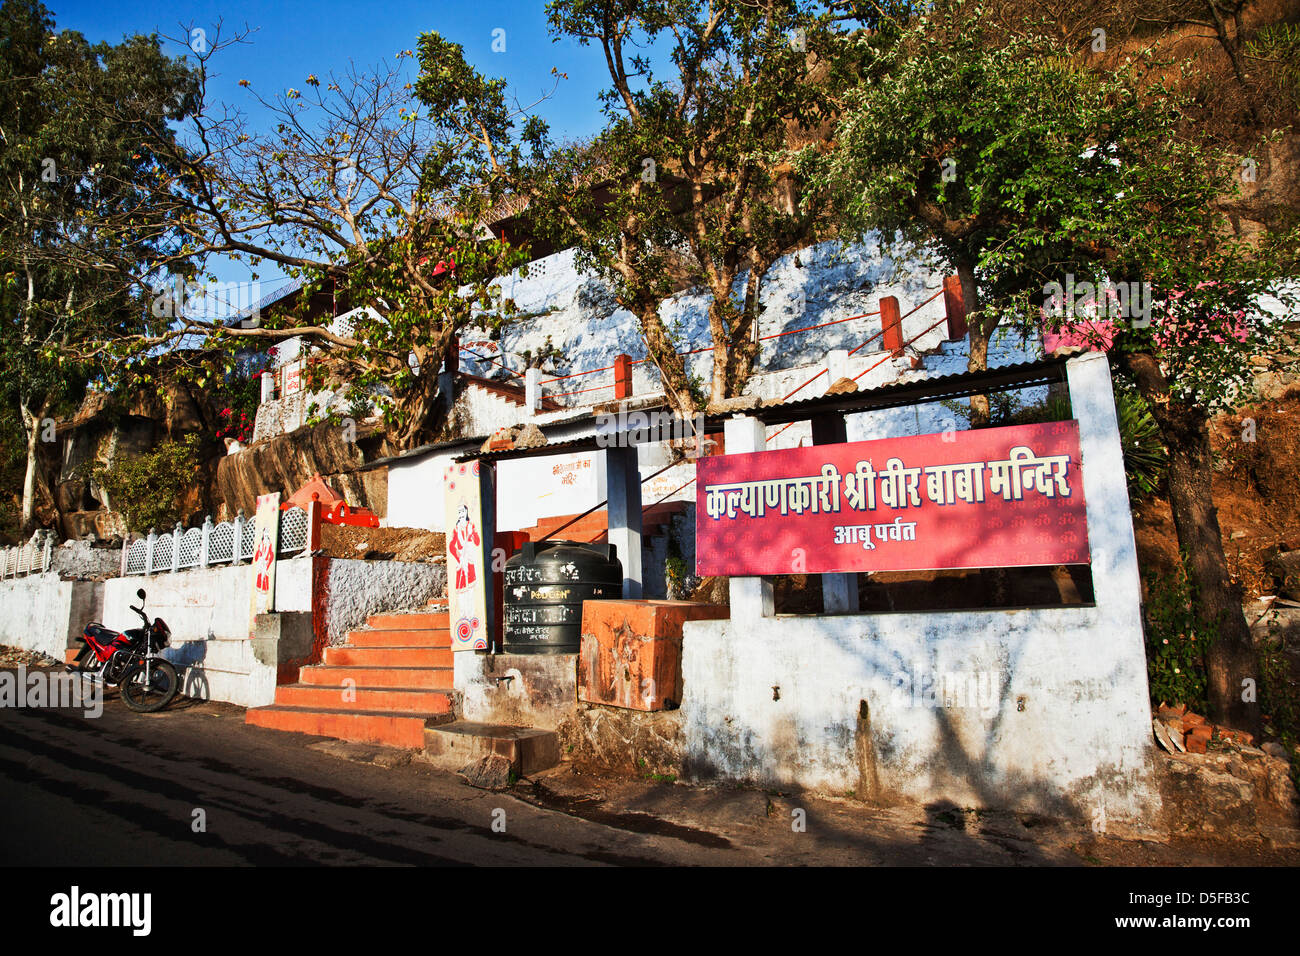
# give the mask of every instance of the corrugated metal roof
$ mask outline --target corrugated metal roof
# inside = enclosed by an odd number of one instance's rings
[[[806,420],[813,415],[834,412],[846,414],[970,396],[984,393],[1049,384],[1065,381],[1065,363],[1070,355],[1058,355],[1031,362],[1018,363],[978,372],[963,372],[883,385],[868,389],[766,405],[761,403],[751,408],[706,415],[706,431],[712,432],[720,429],[725,420],[737,414],[755,417],[769,425]]]

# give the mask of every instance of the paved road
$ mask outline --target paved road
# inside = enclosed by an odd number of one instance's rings
[[[948,808],[872,809],[852,801],[793,797],[759,791],[683,787],[618,777],[592,778],[561,769],[503,795],[480,791],[403,753],[247,726],[237,706],[180,700],[158,715],[133,715],[111,694],[95,720],[74,711],[0,708],[0,807],[4,808],[0,858],[12,865],[534,865],[1048,865],[1296,862],[1296,854],[1264,854],[1231,847],[1203,850],[1106,841],[1012,814],[980,814]]]
[[[368,865],[686,863],[691,844],[620,831],[467,787],[452,775],[414,764],[392,768],[351,762],[311,746],[317,739],[249,727],[242,722],[242,710],[224,705],[183,703],[159,715],[133,715],[111,696],[100,719],[89,719],[74,711],[0,709],[0,803],[6,811],[2,853],[8,863],[56,865],[146,864],[263,865],[316,863]],[[504,832],[493,832],[494,811],[504,811]]]

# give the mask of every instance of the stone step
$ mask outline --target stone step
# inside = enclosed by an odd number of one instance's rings
[[[444,690],[421,688],[331,686],[299,683],[277,687],[274,704],[279,706],[328,710],[351,710],[367,712],[392,712],[437,714],[444,715],[452,712],[451,696]]]
[[[392,630],[411,629],[415,630],[438,629],[447,629],[449,625],[447,612],[428,611],[428,612],[371,615],[367,621],[367,628],[375,630]]]
[[[310,665],[300,668],[299,683],[340,688],[348,680],[354,681],[357,687],[377,688],[384,687],[392,688],[444,690],[453,687],[453,670],[450,665],[443,667],[379,667]]]
[[[349,741],[407,748],[421,748],[424,744],[424,733],[427,721],[442,719],[440,714],[375,712],[317,709],[273,705],[266,707],[251,709],[246,712],[246,723],[270,729],[329,737]]]
[[[368,647],[336,646],[325,649],[323,662],[327,665],[363,667],[405,667],[450,668],[453,662],[452,651],[449,644],[443,647],[425,646],[390,646]]]
[[[398,646],[451,647],[450,630],[446,627],[435,629],[381,629],[348,631],[348,644],[357,647],[393,647]]]
[[[465,721],[454,722],[426,727],[424,731],[424,759],[442,769],[457,771],[489,754],[498,754],[509,760],[516,776],[525,776],[554,766],[560,762],[559,737],[554,731]]]

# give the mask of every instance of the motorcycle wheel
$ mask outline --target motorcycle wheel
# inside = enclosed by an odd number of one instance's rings
[[[119,695],[128,708],[135,712],[150,713],[160,710],[173,700],[179,689],[179,678],[174,666],[166,660],[157,659],[150,663],[150,684],[146,687],[144,677],[145,669],[143,661],[132,667],[119,686]]]

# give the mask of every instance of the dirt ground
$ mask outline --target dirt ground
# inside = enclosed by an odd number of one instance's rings
[[[328,558],[362,558],[374,560],[391,560],[415,562],[429,562],[445,560],[445,534],[422,529],[381,527],[369,528],[321,523],[321,549]]]
[[[1274,591],[1274,579],[1265,569],[1269,558],[1279,550],[1300,550],[1300,496],[1296,488],[1296,475],[1300,467],[1300,387],[1292,387],[1279,398],[1218,419],[1211,432],[1216,461],[1213,492],[1229,567],[1249,600]],[[1171,572],[1178,561],[1177,537],[1167,499],[1156,497],[1134,504],[1134,523],[1140,562],[1144,575]]]

